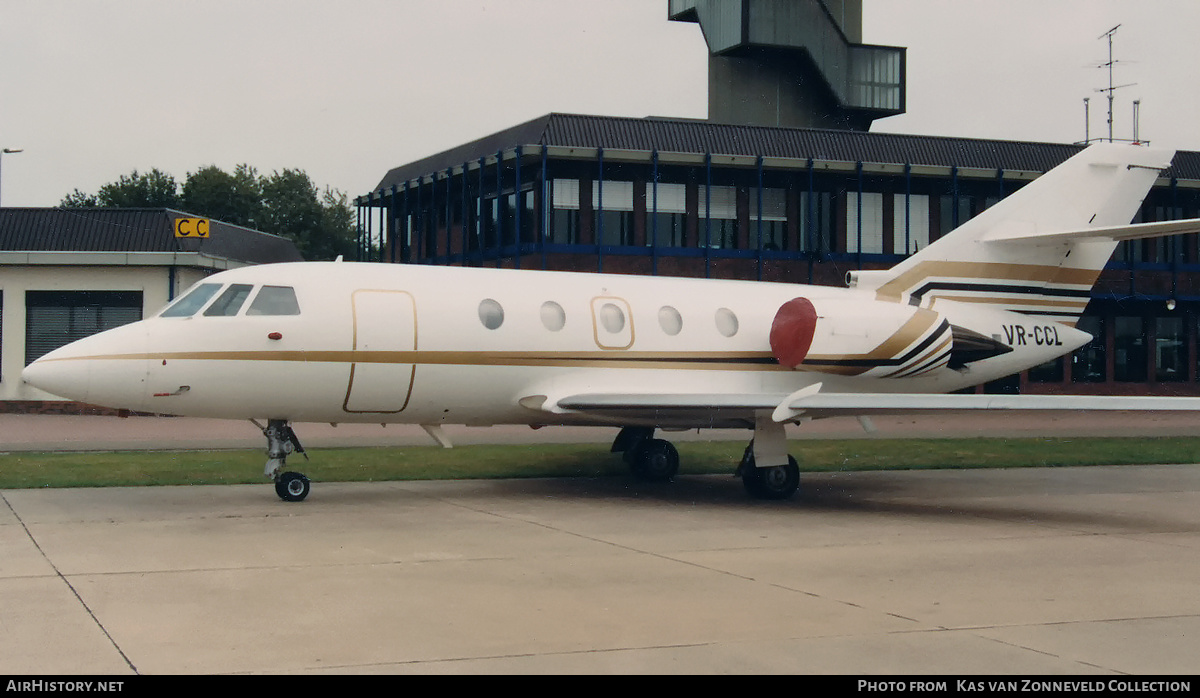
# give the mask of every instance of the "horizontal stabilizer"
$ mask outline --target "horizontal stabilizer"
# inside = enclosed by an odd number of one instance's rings
[[[1066,242],[1098,241],[1117,242],[1200,232],[1200,219],[1188,219],[1174,221],[1158,222],[1051,232],[1039,232],[1035,226],[1023,226],[1001,227],[991,232],[983,239],[987,242],[1018,242],[1028,244],[1060,244]]]

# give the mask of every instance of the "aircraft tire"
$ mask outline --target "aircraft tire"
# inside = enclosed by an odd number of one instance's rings
[[[304,500],[310,492],[310,480],[301,473],[287,472],[280,475],[275,482],[276,493],[282,500],[290,502],[299,502]]]
[[[660,439],[647,439],[638,444],[633,455],[633,467],[635,475],[642,480],[650,482],[667,482],[673,479],[678,472],[679,466],[679,456],[676,448],[670,442]]]
[[[744,487],[749,494],[757,499],[778,500],[787,499],[794,495],[799,485],[799,468],[796,459],[789,455],[788,465],[765,468],[756,468],[751,455],[748,463],[744,461],[741,471]]]

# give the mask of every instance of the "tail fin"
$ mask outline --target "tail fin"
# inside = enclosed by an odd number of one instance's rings
[[[1099,144],[1089,147],[890,270],[851,273],[852,286],[876,290],[878,297],[929,307],[939,298],[1043,316],[1073,325],[1088,303],[1091,289],[1117,244],[1112,235],[1088,236],[1088,229],[1110,233],[1117,227],[1128,225],[1163,169],[1169,167],[1174,152],[1126,145]],[[1061,236],[1067,231],[1079,231],[1078,236]]]

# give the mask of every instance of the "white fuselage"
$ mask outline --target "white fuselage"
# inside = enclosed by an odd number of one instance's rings
[[[553,397],[581,393],[743,393],[787,395],[818,382],[824,392],[942,393],[980,384],[1043,363],[1083,345],[1090,337],[1070,327],[1030,316],[948,301],[938,303],[919,324],[912,316],[917,307],[876,298],[875,292],[787,284],[568,273],[350,263],[296,263],[245,268],[214,275],[202,283],[215,285],[207,303],[188,316],[160,315],[87,338],[45,355],[22,374],[34,386],[69,399],[135,411],[203,417],[276,419],[303,422],[354,422],[436,424],[601,424],[607,420],[548,408]],[[808,298],[818,313],[807,357],[825,359],[793,369],[779,364],[768,340],[779,307],[796,298]],[[950,325],[1002,342],[1012,351],[954,369],[947,365]],[[299,314],[253,308],[254,300],[264,287],[293,288]],[[246,298],[232,315],[212,312],[217,299],[240,283]],[[646,417],[643,422],[675,427],[715,426],[710,418]]]

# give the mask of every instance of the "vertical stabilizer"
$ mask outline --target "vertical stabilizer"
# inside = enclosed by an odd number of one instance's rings
[[[1040,235],[1128,225],[1163,169],[1169,168],[1174,152],[1119,144],[1096,144],[1086,149],[888,271],[859,273],[855,287],[875,289],[879,297],[931,308],[938,299],[984,304],[990,307],[1043,316],[1073,325],[1087,304],[1092,287],[1118,243],[1109,240],[1079,239],[1056,241],[1038,240]],[[1028,243],[995,243],[988,240],[1017,233],[1028,238]]]

